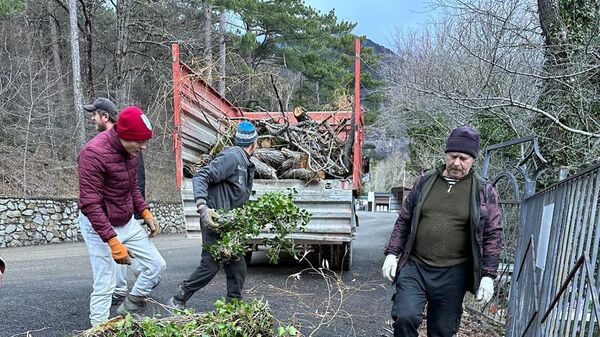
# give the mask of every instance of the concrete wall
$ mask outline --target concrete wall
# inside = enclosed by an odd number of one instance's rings
[[[73,199],[0,198],[0,247],[11,247],[77,241],[83,240],[79,231],[77,200]],[[161,233],[185,233],[185,226],[183,218],[182,204],[154,202],[150,202],[150,206],[153,213],[159,222],[161,229]]]

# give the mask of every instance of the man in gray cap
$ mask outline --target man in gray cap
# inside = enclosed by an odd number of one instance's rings
[[[107,98],[99,97],[91,104],[82,106],[85,110],[92,113],[92,119],[95,129],[100,132],[112,129],[116,123],[118,115],[118,110],[114,103]],[[112,305],[119,305],[125,298],[128,292],[128,287],[126,279],[127,271],[127,265],[118,265],[116,269],[116,283],[115,290],[112,297]],[[142,153],[138,153],[137,174],[139,189],[145,200],[145,174],[144,163]],[[132,259],[131,268],[137,276],[140,269],[135,259]],[[139,214],[135,214],[136,219],[140,220],[142,219]]]
[[[94,122],[94,126],[97,131],[100,132],[111,129],[114,125],[116,123],[118,112],[117,108],[113,102],[108,99],[103,97],[99,97],[91,104],[82,106],[85,110],[92,113],[92,121]]]

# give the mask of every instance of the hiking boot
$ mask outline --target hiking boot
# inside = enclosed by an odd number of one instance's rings
[[[125,294],[121,294],[113,293],[112,298],[111,306],[112,305],[118,305],[122,303],[125,300],[126,296]]]
[[[127,295],[125,299],[119,306],[117,309],[117,313],[122,316],[124,316],[131,312],[132,315],[141,314],[145,308],[146,302],[146,297],[144,296]]]
[[[170,306],[177,310],[184,310],[186,306],[186,303],[193,294],[193,292],[186,291],[181,284],[178,287],[176,292],[174,296],[169,299],[168,304]]]

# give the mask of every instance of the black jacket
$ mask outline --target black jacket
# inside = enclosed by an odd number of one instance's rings
[[[194,198],[197,203],[199,199],[206,201],[207,206],[214,209],[230,209],[243,206],[250,198],[255,171],[255,167],[247,153],[241,147],[233,146],[225,149],[220,153],[208,164],[199,170],[193,177],[193,184]]]
[[[146,198],[145,193],[145,173],[144,162],[142,153],[141,151],[138,155],[137,168],[137,172],[138,186],[143,198],[145,199]],[[135,218],[139,220],[142,219],[141,215],[135,213]]]
[[[141,151],[138,155],[137,170],[138,186],[143,198],[145,199],[146,198],[145,193],[145,175],[144,160]]]

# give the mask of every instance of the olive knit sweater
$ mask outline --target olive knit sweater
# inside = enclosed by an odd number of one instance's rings
[[[446,178],[438,174],[435,182],[422,207],[414,245],[411,257],[419,262],[436,267],[449,267],[465,262],[469,259],[469,201],[469,196],[471,189],[472,176],[470,174],[458,181]]]

